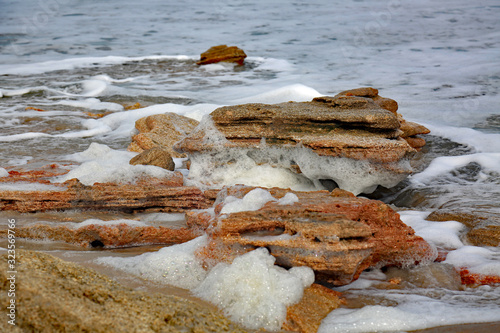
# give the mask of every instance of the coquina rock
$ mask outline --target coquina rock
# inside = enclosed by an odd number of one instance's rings
[[[201,54],[200,59],[197,63],[199,65],[204,65],[221,62],[233,62],[243,66],[244,60],[247,56],[243,50],[235,46],[228,47],[227,45],[218,45],[211,48]]]
[[[139,134],[133,136],[132,141],[128,148],[129,151],[139,152],[139,153],[158,146],[167,151],[171,156],[177,158],[186,156],[176,152],[171,148],[174,144],[188,134],[200,123],[196,120],[173,113],[165,113],[141,118],[137,120],[135,126],[139,133]]]
[[[16,237],[21,238],[35,240],[45,240],[60,241],[84,247],[107,248],[127,247],[143,245],[160,244],[168,245],[184,243],[200,236],[201,231],[189,228],[170,228],[162,226],[152,226],[148,225],[140,226],[132,225],[124,223],[114,224],[111,220],[108,224],[89,224],[79,227],[70,227],[66,225],[48,224],[37,224],[26,226],[16,228]],[[0,230],[0,238],[8,238],[7,230]]]
[[[138,155],[132,158],[129,162],[132,165],[150,165],[157,166],[163,168],[167,170],[174,171],[175,167],[175,164],[169,152],[165,149],[159,146],[157,146],[150,149],[145,150]]]
[[[1,307],[0,312],[3,322],[0,328],[0,332],[124,332],[180,332],[184,331],[197,332],[248,332],[246,330],[233,323],[214,308],[179,297],[146,291],[133,290],[118,283],[114,280],[91,269],[59,259],[48,254],[16,249],[15,305],[15,326],[7,323],[9,312],[7,305],[11,301],[6,290],[12,281],[8,273],[8,259],[7,254],[0,255],[0,283],[3,287],[0,296]]]
[[[36,185],[36,189],[30,190],[16,190],[13,182],[10,190],[0,190],[0,210],[14,210],[20,212],[29,212],[76,209],[97,210],[105,210],[131,212],[144,211],[183,212],[190,209],[202,209],[210,207],[213,203],[216,192],[212,191],[203,191],[193,186],[184,186],[182,173],[178,172],[172,172],[171,177],[162,179],[149,177],[142,178],[132,184],[96,183],[91,186],[84,185],[76,179],[71,179],[63,183],[51,183],[41,178],[39,183],[32,181],[31,185]],[[4,179],[9,180],[10,176]]]
[[[399,214],[380,201],[359,198],[348,192],[337,189],[332,192],[324,191],[298,192],[275,188],[269,189],[269,193],[276,199],[267,202],[258,209],[249,211],[227,212],[226,205],[236,199],[242,199],[242,206],[248,199],[247,195],[256,188],[236,186],[220,191],[213,216],[204,212],[192,212],[188,214],[187,224],[193,228],[197,226],[206,230],[211,240],[206,248],[199,251],[198,255],[209,262],[230,261],[236,256],[260,247],[266,247],[275,258],[277,264],[285,267],[302,266],[311,267],[315,272],[317,279],[338,285],[348,284],[357,278],[362,271],[370,267],[395,266],[406,266],[421,262],[433,261],[438,255],[433,248],[400,220]],[[295,200],[290,201],[291,195]]]
[[[202,120],[201,124],[189,135],[174,146],[175,151],[188,153],[191,161],[189,177],[211,184],[233,185],[226,180],[227,174],[238,170],[249,169],[251,165],[266,165],[291,172],[297,177],[309,180],[319,189],[323,188],[322,180],[334,181],[339,187],[355,194],[372,192],[378,185],[393,187],[412,172],[410,161],[416,151],[406,138],[416,138],[416,135],[428,132],[424,128],[405,123],[406,133],[402,129],[402,119],[397,113],[397,102],[378,96],[378,90],[371,88],[363,88],[345,92],[333,97],[328,96],[315,98],[310,102],[292,102],[269,105],[256,103],[218,108]]]

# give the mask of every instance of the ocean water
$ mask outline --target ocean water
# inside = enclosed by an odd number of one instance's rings
[[[424,220],[428,213],[439,208],[468,210],[500,216],[500,2],[492,0],[476,1],[455,0],[431,1],[376,0],[314,1],[143,1],[1,0],[0,5],[0,175],[13,168],[31,169],[55,162],[75,161],[76,154],[86,151],[106,153],[118,161],[128,156],[126,150],[137,119],[152,114],[175,112],[199,120],[219,106],[255,102],[274,103],[292,100],[302,101],[362,86],[379,88],[380,95],[397,100],[404,118],[426,125],[432,132],[415,168],[416,173],[393,189],[378,191],[374,196],[401,209],[403,219],[432,244],[457,252],[450,265],[465,265],[476,272],[500,275],[500,249],[471,247],[463,239],[463,228],[455,223],[436,225]],[[440,287],[414,287],[388,293],[373,286],[388,277],[386,272],[374,271],[345,291],[350,297],[366,297],[380,301],[357,309],[334,310],[324,323],[322,331],[404,331],[456,324],[500,321],[499,287],[494,286],[453,290]],[[249,55],[244,66],[217,64],[199,67],[195,63],[202,51],[219,44],[236,45]],[[113,175],[113,159],[104,160],[96,155],[93,161]],[[129,110],[137,102],[146,108]],[[37,217],[18,217],[33,222]],[[392,320],[404,314],[405,321]]]

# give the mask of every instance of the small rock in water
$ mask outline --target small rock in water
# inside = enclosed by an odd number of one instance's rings
[[[129,151],[139,152],[158,146],[160,146],[167,150],[173,158],[179,158],[187,156],[176,152],[172,149],[173,145],[191,132],[199,123],[199,122],[193,119],[173,113],[168,112],[168,113],[153,115],[141,118],[135,122],[135,126],[139,133],[139,134],[133,136],[132,141],[128,148]]]
[[[423,265],[419,265],[410,269],[403,269],[394,267],[390,267],[387,271],[386,274],[389,279],[399,279],[404,282],[409,283],[414,287],[421,288],[443,288],[451,290],[462,290],[462,285],[460,276],[456,269],[451,265],[442,263],[430,263]]]
[[[171,156],[168,151],[167,151],[161,147],[154,147],[144,151],[138,155],[132,158],[129,163],[132,165],[151,165],[156,166],[172,171],[175,169],[175,164]]]
[[[212,47],[208,50],[201,54],[200,59],[197,63],[199,65],[204,65],[221,62],[232,62],[243,66],[244,60],[247,56],[243,50],[235,46],[228,47],[227,45],[221,45]]]

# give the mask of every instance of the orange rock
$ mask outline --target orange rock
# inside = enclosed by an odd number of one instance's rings
[[[176,158],[185,157],[185,154],[180,154],[172,149],[173,145],[191,132],[198,124],[196,120],[173,113],[165,113],[141,118],[136,121],[135,127],[140,133],[132,137],[132,142],[127,149],[130,151],[140,152],[159,146],[168,151],[171,156]]]
[[[322,320],[332,311],[345,302],[340,298],[341,293],[337,292],[318,284],[314,284],[304,290],[304,295],[300,302],[287,308],[287,318],[281,329],[304,333],[313,333],[317,332]]]
[[[199,65],[203,65],[221,62],[233,62],[238,64],[243,65],[245,57],[247,57],[244,51],[239,48],[235,46],[228,47],[227,45],[221,45],[212,47],[208,50],[201,54],[200,59],[197,63]]]
[[[269,202],[257,211],[247,211],[220,215],[221,204],[215,208],[215,214],[212,218],[202,211],[199,219],[201,228],[207,228],[211,240],[207,247],[198,251],[197,255],[208,260],[209,264],[219,261],[230,262],[236,257],[257,247],[266,247],[275,258],[277,264],[286,267],[309,265],[314,271],[317,279],[338,285],[347,284],[356,279],[362,271],[369,267],[388,265],[399,266],[434,260],[436,255],[430,246],[421,238],[415,235],[413,230],[402,222],[396,212],[382,202],[368,199],[355,197],[349,192],[337,190],[332,195],[328,191],[296,192],[283,189],[273,188],[268,191],[276,198],[282,198],[286,193],[293,192],[300,200],[292,205],[281,205],[275,201]],[[254,187],[232,187],[219,193],[219,201],[230,195],[240,199]],[[190,225],[196,225],[195,211],[191,217]]]
[[[0,191],[0,210],[15,210],[21,212],[31,212],[51,210],[82,209],[97,210],[138,211],[149,211],[180,212],[190,209],[204,209],[210,207],[213,203],[213,193],[206,197],[204,192],[195,187],[183,187],[183,177],[181,173],[175,171],[170,179],[144,178],[139,180],[134,184],[97,183],[92,186],[85,186],[75,179],[69,180],[62,184],[48,183],[53,186],[60,187],[60,191],[56,189],[35,191],[18,191],[12,190]]]
[[[151,244],[165,244],[169,245],[183,243],[200,236],[200,232],[186,228],[168,228],[161,226],[157,227],[151,226],[133,226],[123,223],[120,224],[100,225],[88,225],[78,228],[71,228],[66,226],[48,225],[39,224],[30,226],[16,228],[16,237],[29,239],[42,240],[49,239],[55,241],[60,241],[85,247],[101,247],[110,248]],[[6,230],[0,230],[0,237],[6,237]]]
[[[483,285],[500,284],[500,276],[486,275],[479,274],[475,273],[471,273],[467,268],[460,268],[459,271],[462,283],[462,284],[467,285]]]
[[[381,107],[392,112],[393,112],[395,115],[398,109],[398,105],[396,101],[391,99],[382,97],[378,95],[378,90],[374,88],[370,87],[363,87],[359,88],[348,90],[341,92],[334,97],[349,96],[353,96],[360,97],[369,98]]]

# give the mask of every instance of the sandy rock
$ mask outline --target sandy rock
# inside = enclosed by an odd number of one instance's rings
[[[232,323],[217,311],[188,300],[173,296],[134,290],[122,286],[115,281],[90,269],[71,263],[65,262],[48,254],[32,251],[17,250],[16,299],[16,326],[7,326],[7,306],[1,306],[0,313],[4,321],[0,330],[6,332],[157,332],[178,332],[182,331],[201,332],[242,332],[246,331]],[[8,282],[7,255],[1,255],[0,260],[0,284],[6,287]],[[1,304],[7,304],[9,301],[7,292],[1,292],[0,297]],[[4,331],[2,327],[9,330]]]
[[[173,158],[185,157],[185,155],[176,152],[171,148],[174,144],[192,131],[198,124],[196,120],[173,113],[164,113],[166,114],[161,114],[144,117],[136,121],[136,128],[139,132],[139,134],[133,136],[132,141],[128,148],[129,151],[141,152],[157,146],[164,148]]]
[[[397,115],[401,125],[400,129],[402,132],[401,137],[405,139],[412,148],[419,150],[425,145],[425,140],[417,135],[425,134],[429,134],[431,131],[424,126],[416,123],[407,121],[403,119],[402,115],[398,114]]]
[[[358,88],[344,91],[336,95],[335,97],[348,96],[353,96],[366,98],[370,98],[376,104],[382,108],[397,114],[398,106],[397,102],[391,99],[382,97],[378,95],[378,90],[370,87],[361,87],[363,88]]]
[[[150,149],[144,151],[138,155],[132,158],[129,163],[132,165],[151,165],[156,166],[172,171],[175,169],[175,164],[170,154],[167,150],[159,146],[157,146]]]
[[[206,51],[201,54],[200,59],[197,63],[199,65],[204,65],[221,62],[233,62],[239,65],[243,65],[245,57],[247,57],[244,51],[239,48],[235,46],[228,47],[227,45],[218,45],[220,46],[215,46]]]
[[[353,91],[360,96],[349,93],[332,97],[327,96],[315,98],[310,102],[291,102],[271,105],[265,104],[250,104],[222,107],[215,110],[188,136],[174,146],[175,150],[189,154],[191,159],[191,176],[197,178],[196,170],[205,170],[230,164],[232,160],[241,160],[249,157],[258,165],[266,164],[298,173],[314,182],[320,179],[332,179],[340,187],[355,193],[370,192],[378,185],[392,187],[412,172],[409,162],[416,150],[401,136],[400,121],[396,113],[383,108],[376,103],[373,98],[364,96],[377,96],[374,88],[363,88],[359,92]],[[217,184],[220,180],[213,178],[206,181]],[[343,168],[349,168],[349,173],[339,171]]]
[[[314,284],[304,290],[304,295],[300,302],[287,308],[287,320],[282,328],[286,330],[304,333],[313,333],[317,332],[323,318],[325,318],[329,313],[343,304],[343,300],[340,298],[341,294],[337,292],[318,284]]]
[[[206,248],[199,251],[199,256],[209,261],[230,261],[236,256],[258,247],[266,247],[275,258],[277,264],[286,267],[309,265],[315,272],[317,279],[338,285],[347,284],[356,279],[362,271],[369,267],[389,265],[399,266],[435,260],[436,254],[422,238],[414,235],[414,231],[403,223],[396,212],[382,202],[356,197],[346,191],[336,190],[331,193],[327,191],[297,192],[275,188],[268,190],[277,199],[283,198],[287,193],[294,193],[300,201],[289,205],[282,205],[277,201],[270,201],[258,210],[221,214],[223,202],[229,196],[242,198],[253,188],[237,186],[220,192],[217,202],[221,202],[215,209],[215,214],[207,231],[211,240]],[[207,223],[207,216],[202,214],[200,221],[204,227]],[[190,223],[197,223],[192,215]]]
[[[97,183],[92,186],[85,186],[76,179],[72,179],[60,184],[50,184],[54,189],[47,190],[31,191],[16,190],[0,191],[0,210],[15,210],[21,212],[31,212],[51,210],[81,209],[96,210],[112,210],[130,212],[145,211],[181,212],[191,209],[202,209],[210,207],[213,203],[215,194],[209,191],[205,193],[196,187],[189,187],[183,186],[183,175],[178,172],[173,172],[171,178],[160,179],[154,178],[143,178],[132,184]]]
[[[355,89],[344,91],[334,97],[347,96],[356,96],[370,99],[376,104],[382,108],[390,111],[395,114],[400,122],[400,128],[401,132],[400,137],[405,139],[412,148],[419,150],[425,145],[425,139],[416,136],[418,135],[431,133],[426,127],[416,123],[404,120],[401,114],[397,113],[398,107],[397,102],[391,99],[382,97],[378,95],[378,90],[370,87],[364,87]]]
[[[107,248],[126,247],[142,245],[159,244],[169,245],[183,243],[191,240],[201,235],[200,231],[195,229],[181,228],[169,228],[161,226],[135,226],[122,223],[120,224],[100,225],[88,225],[77,228],[73,228],[63,225],[49,225],[39,224],[16,228],[16,237],[35,240],[45,240],[60,241],[85,247]],[[7,230],[0,230],[0,238],[7,238]]]

